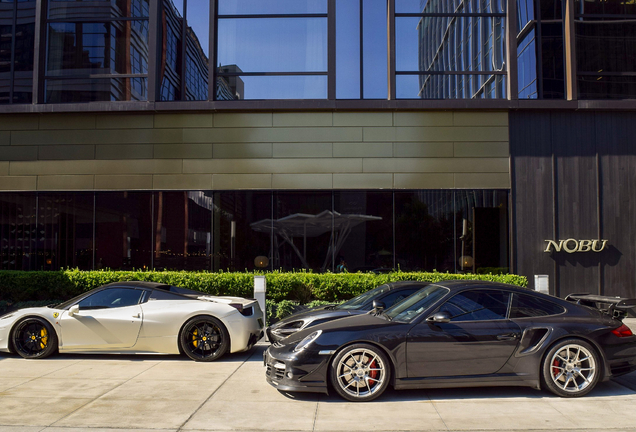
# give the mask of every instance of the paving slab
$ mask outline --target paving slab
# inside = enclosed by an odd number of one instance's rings
[[[56,397],[38,397],[32,394],[30,398],[3,396],[0,400],[0,423],[4,426],[49,426],[70,413],[91,402],[91,399],[87,399]]]
[[[102,395],[125,382],[121,380],[112,380],[96,379],[92,380],[80,379],[67,379],[42,377],[32,379],[27,382],[4,391],[0,394],[3,396],[29,398],[35,395],[40,397],[57,398],[93,399]]]
[[[62,419],[51,424],[57,427],[101,428],[106,427],[121,428],[178,429],[201,405],[193,401],[181,400],[177,396],[172,400],[142,400],[135,398],[135,395],[130,395],[128,399],[109,399],[99,398],[76,410]]]

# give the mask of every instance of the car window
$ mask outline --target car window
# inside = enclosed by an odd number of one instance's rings
[[[114,308],[135,305],[139,303],[141,295],[143,294],[144,290],[140,290],[128,288],[110,288],[99,291],[82,300],[78,303],[80,310],[93,309]]]
[[[497,290],[474,290],[461,293],[456,295],[450,299],[440,307],[439,312],[448,312],[451,316],[451,321],[473,321],[505,319],[508,307],[509,293]]]
[[[431,307],[448,293],[448,288],[435,285],[429,285],[413,294],[403,301],[398,303],[393,307],[388,309],[385,314],[390,320],[401,322],[410,322],[416,318],[425,311]]]
[[[364,303],[365,303],[370,299],[390,290],[390,285],[381,285],[356,297],[350,300],[335,307],[335,309],[340,309],[351,310],[360,309]]]
[[[555,315],[563,313],[566,310],[561,306],[544,299],[525,294],[514,293],[510,314],[510,318],[522,318]]]
[[[197,300],[190,297],[188,297],[161,290],[152,290],[152,291],[149,297],[149,301],[160,300]]]
[[[422,287],[414,287],[409,289],[396,290],[379,299],[381,301],[385,304],[385,308],[387,309],[398,303],[406,298],[421,288]]]

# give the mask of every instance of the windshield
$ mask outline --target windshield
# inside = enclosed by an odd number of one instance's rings
[[[358,309],[364,304],[371,299],[387,292],[391,289],[389,285],[381,285],[354,298],[348,301],[337,306],[335,309],[346,309],[344,310]]]
[[[446,288],[434,285],[430,285],[415,293],[395,306],[389,309],[384,313],[393,321],[406,322],[410,322],[425,310],[432,306],[436,302],[450,291]]]

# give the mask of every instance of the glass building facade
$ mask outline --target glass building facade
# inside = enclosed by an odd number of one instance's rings
[[[269,257],[268,269],[308,269],[319,272],[333,271],[343,258],[350,271],[386,271],[392,269],[461,272],[508,271],[508,208],[509,192],[504,190],[394,191],[167,191],[18,193],[0,194],[0,270],[54,270],[67,267],[83,269],[125,269],[254,270],[256,256]]]
[[[262,2],[242,0],[104,0],[88,1],[52,0],[40,3],[20,0],[0,1],[0,104],[47,104],[110,101],[180,101],[374,99],[568,99],[568,85],[572,86],[580,99],[610,99],[634,97],[634,29],[632,3],[615,0],[347,0],[274,1]]]

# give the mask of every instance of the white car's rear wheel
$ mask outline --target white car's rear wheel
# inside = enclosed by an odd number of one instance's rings
[[[230,344],[228,332],[223,324],[216,318],[209,316],[200,316],[190,319],[183,327],[180,336],[181,347],[187,356],[196,361],[212,361],[216,360],[226,353],[229,349]]]
[[[57,336],[54,329],[46,320],[34,317],[25,319],[19,322],[13,330],[11,338],[15,351],[21,356],[28,359],[43,358],[50,356],[57,348]]]

